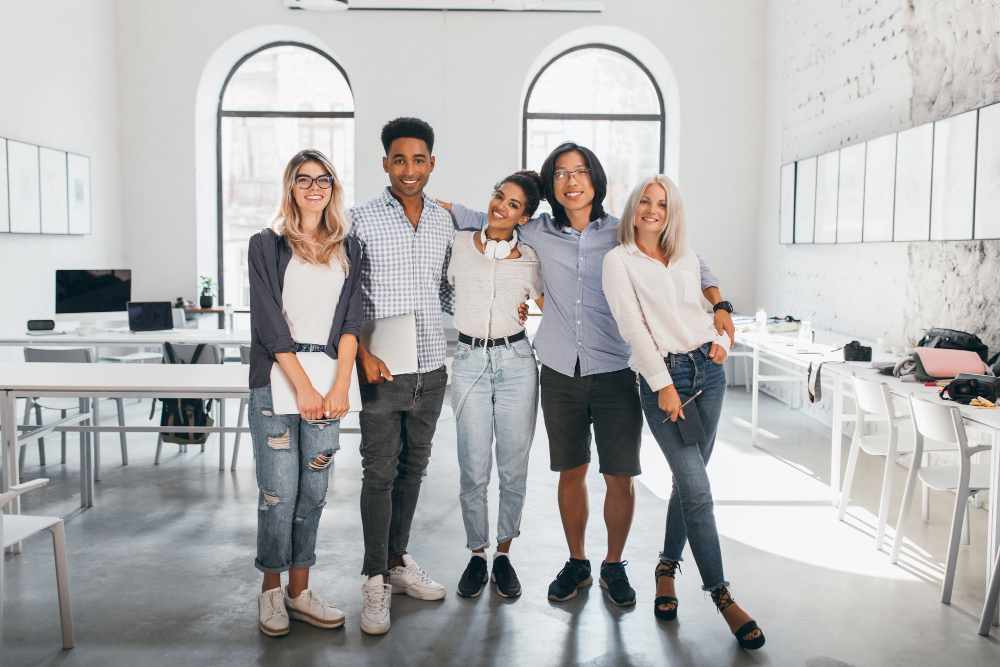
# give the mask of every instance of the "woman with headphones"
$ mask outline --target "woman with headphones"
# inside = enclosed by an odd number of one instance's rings
[[[290,617],[325,629],[343,626],[345,614],[325,602],[309,586],[309,569],[316,561],[315,548],[319,521],[326,501],[330,465],[339,446],[339,421],[350,409],[349,393],[362,318],[360,270],[361,248],[350,237],[342,210],[343,192],[332,163],[319,151],[303,150],[292,158],[284,172],[280,210],[270,226],[255,234],[249,241],[251,324],[249,423],[255,454],[259,494],[256,568],[263,573],[262,592],[258,597],[260,631],[271,637],[288,634]],[[332,387],[328,386],[332,369],[325,378],[316,377],[318,368],[331,368],[322,355],[339,361]],[[277,398],[286,397],[291,406],[279,410]],[[281,587],[281,572],[288,571],[288,588]],[[286,388],[289,383],[294,387],[294,404]],[[302,354],[319,355],[306,361]]]
[[[517,597],[522,588],[508,556],[512,539],[518,535],[524,501],[529,450],[533,438],[538,402],[538,371],[533,349],[517,311],[520,304],[532,298],[542,307],[542,281],[539,261],[533,249],[518,241],[516,228],[531,219],[541,199],[541,181],[534,171],[518,171],[497,184],[487,211],[487,225],[480,231],[459,232],[454,240],[447,278],[456,287],[455,325],[460,333],[452,367],[451,394],[457,429],[461,505],[471,559],[458,585],[459,596],[478,597],[488,579],[493,580],[501,597]],[[494,434],[500,489],[497,543],[490,574],[484,550],[489,546],[487,491],[493,460]]]

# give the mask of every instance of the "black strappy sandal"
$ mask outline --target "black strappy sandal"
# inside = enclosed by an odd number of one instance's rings
[[[763,646],[765,642],[765,638],[763,633],[755,621],[749,621],[737,630],[734,635],[740,646],[745,649],[752,650],[757,649]],[[726,586],[722,585],[715,588],[710,591],[712,599],[720,613],[735,602],[731,594]],[[749,637],[756,629],[760,635],[756,637]]]
[[[670,621],[675,619],[677,615],[678,599],[670,596],[660,596],[655,598],[654,603],[654,613],[657,618],[661,620]],[[669,560],[661,559],[657,566],[655,573],[656,587],[658,588],[659,581],[661,577],[675,578],[675,573],[680,570],[679,562]],[[672,603],[673,607],[669,609],[661,609],[660,605],[665,605]]]

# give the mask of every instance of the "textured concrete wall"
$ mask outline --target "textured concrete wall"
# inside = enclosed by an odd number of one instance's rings
[[[778,191],[776,175],[781,164],[874,138],[1000,100],[1000,11],[996,2],[977,0],[848,0],[817,2],[812,0],[776,0],[768,4],[767,111],[781,117],[765,125],[765,145],[779,141],[781,152],[765,150],[758,259],[758,301],[770,314],[792,314],[812,321],[813,326],[871,339],[885,335],[900,340],[917,340],[925,326],[944,326],[978,333],[994,351],[1000,348],[1000,241],[976,242],[890,243],[831,246],[781,246],[777,243]]]

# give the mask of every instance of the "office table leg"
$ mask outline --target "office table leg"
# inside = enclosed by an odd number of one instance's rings
[[[8,397],[8,392],[4,391],[0,393],[0,455],[2,455],[2,478],[0,481],[0,492],[5,493],[8,491],[11,484],[8,477],[10,469],[8,461],[8,456],[10,449],[8,440],[10,423],[7,405]]]
[[[225,445],[224,443],[225,433],[220,431],[219,434],[220,441],[219,464],[219,471],[225,471]],[[218,403],[219,407],[219,426],[224,427],[225,425],[225,398],[220,398]]]
[[[987,583],[992,573],[992,565],[1000,547],[1000,508],[998,508],[998,501],[1000,494],[1000,429],[993,429],[992,438],[991,463],[991,482],[990,503],[988,519],[988,534]],[[993,627],[1000,625],[1000,605],[994,611],[992,622]]]
[[[757,447],[758,414],[759,396],[759,378],[760,356],[760,350],[759,346],[755,345],[753,355],[753,379],[752,402],[752,434],[751,443],[753,447]]]
[[[832,503],[834,507],[839,507],[840,500],[841,478],[842,443],[843,409],[844,398],[843,381],[838,375],[834,375],[834,399],[832,413],[831,463],[830,478],[830,483],[832,494]]]

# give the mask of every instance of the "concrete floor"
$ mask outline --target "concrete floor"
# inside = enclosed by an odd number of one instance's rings
[[[49,465],[40,469],[35,448],[30,449],[24,478],[50,477],[50,485],[23,498],[26,513],[62,515],[66,525],[77,648],[61,650],[51,546],[45,535],[28,539],[22,555],[5,557],[4,655],[7,665],[276,665],[280,664],[477,665],[886,665],[995,665],[1000,663],[1000,634],[976,635],[986,579],[985,510],[972,511],[972,547],[962,547],[953,604],[938,602],[952,496],[934,493],[929,523],[914,510],[900,567],[874,549],[874,518],[883,460],[863,456],[847,522],[839,523],[829,501],[829,429],[767,398],[762,399],[761,424],[769,433],[756,451],[749,448],[749,399],[740,387],[729,393],[711,471],[726,572],[737,600],[759,621],[768,641],[763,650],[751,654],[739,648],[701,587],[696,565],[689,556],[679,583],[679,620],[659,623],[652,614],[654,567],[662,539],[670,472],[649,434],[643,448],[644,474],[637,485],[637,511],[626,554],[639,605],[627,611],[610,604],[596,585],[566,604],[549,602],[544,593],[567,556],[556,504],[556,475],[550,472],[544,427],[538,425],[521,536],[514,544],[513,559],[525,592],[511,602],[491,592],[469,601],[453,593],[467,561],[459,502],[454,430],[444,409],[409,548],[418,562],[449,590],[444,602],[426,602],[395,596],[391,631],[381,638],[364,635],[359,628],[362,547],[358,500],[361,482],[358,436],[343,436],[321,525],[312,587],[348,614],[345,629],[321,630],[295,621],[288,637],[271,640],[257,630],[255,601],[261,576],[253,567],[257,494],[251,450],[244,445],[237,472],[219,473],[215,436],[204,453],[167,446],[161,466],[153,467],[154,437],[129,434],[130,466],[121,467],[116,437],[104,436],[104,480],[97,484],[95,508],[78,508],[78,450],[71,435],[70,462],[58,464],[58,439],[48,441]],[[604,555],[603,482],[592,470],[589,556],[597,565]],[[147,424],[149,403],[127,405],[130,423]],[[890,526],[894,524],[905,476],[902,468],[896,478]]]

